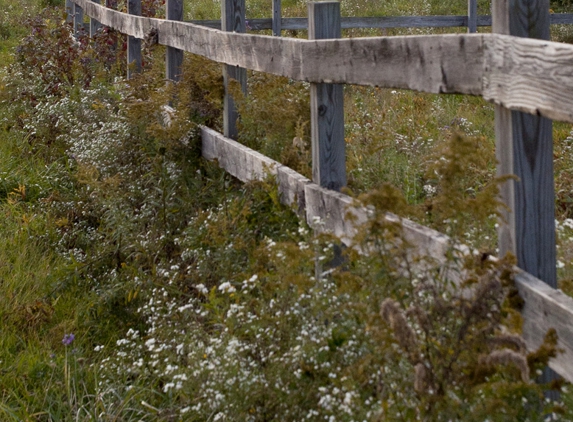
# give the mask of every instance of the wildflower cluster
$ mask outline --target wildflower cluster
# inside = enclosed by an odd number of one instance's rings
[[[476,259],[454,241],[442,262],[421,258],[402,235],[399,219],[387,220],[385,212],[410,210],[405,198],[386,185],[360,198],[371,216],[355,240],[357,248],[342,249],[339,240],[327,235],[313,235],[291,210],[281,205],[274,179],[242,185],[199,157],[196,123],[220,126],[221,87],[220,68],[197,57],[186,59],[181,83],[165,85],[153,60],[144,73],[127,82],[113,74],[110,58],[123,48],[109,35],[110,46],[70,37],[70,28],[58,20],[32,25],[35,32],[53,41],[44,53],[45,63],[32,63],[29,54],[40,47],[37,38],[25,39],[3,95],[2,125],[12,131],[18,160],[40,159],[43,168],[32,184],[20,179],[18,172],[0,171],[7,216],[17,215],[19,236],[51,257],[41,297],[9,318],[23,320],[44,338],[47,352],[1,403],[0,412],[12,412],[25,421],[45,412],[53,419],[100,420],[323,420],[330,421],[399,420],[486,420],[495,406],[502,420],[543,420],[545,413],[562,409],[542,401],[542,388],[530,381],[556,351],[553,332],[538,352],[528,355],[523,346],[509,261],[493,263]],[[398,158],[412,159],[415,151],[426,154],[435,143],[445,144],[439,155],[425,164],[434,175],[412,178],[409,198],[428,200],[427,217],[454,228],[458,217],[487,222],[491,214],[493,189],[479,189],[470,195],[458,181],[462,163],[470,163],[472,174],[481,176],[485,162],[463,156],[471,149],[466,140],[453,137],[454,145],[447,145],[425,129],[416,132],[413,124],[415,107],[447,108],[447,104],[422,97],[411,104],[412,120],[394,129],[358,103],[353,111],[366,126],[380,130]],[[308,85],[259,76],[252,83],[253,97],[240,100],[244,140],[302,171],[308,170],[307,102]],[[381,149],[349,125],[354,186],[373,184],[376,174],[358,179],[360,159],[384,160]],[[365,104],[379,100],[378,91],[356,89]],[[387,102],[402,106],[401,93],[384,92]],[[292,118],[279,121],[268,113],[281,108]],[[460,118],[457,129],[475,135],[473,126]],[[460,204],[460,214],[447,214],[450,203]],[[159,2],[148,2],[149,10],[163,7]],[[453,120],[440,117],[437,128]],[[274,95],[272,107],[260,105]],[[20,397],[29,397],[30,403],[22,407]],[[59,62],[65,62],[60,73],[54,72]],[[50,374],[50,385],[44,389],[46,374]],[[103,47],[110,55],[93,53]],[[68,311],[63,322],[55,318]],[[13,356],[10,368],[19,367]],[[281,96],[272,94],[283,85]]]

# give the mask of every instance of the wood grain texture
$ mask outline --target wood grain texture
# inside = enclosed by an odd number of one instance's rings
[[[134,16],[108,8],[103,5],[94,3],[90,0],[71,0],[75,3],[78,4],[84,9],[84,13],[92,18],[94,18],[104,25],[112,28],[120,32],[143,40],[151,28],[158,28],[159,24],[164,20],[150,18],[146,18],[138,16]]]
[[[313,181],[321,186],[338,191],[347,184],[346,171],[344,127],[344,112],[343,105],[344,101],[343,86],[339,84],[321,84],[311,84],[310,91],[311,126],[311,141]]]
[[[514,206],[511,216],[514,220],[515,254],[518,266],[552,287],[557,287],[556,261],[553,158],[552,125],[551,121],[544,117],[514,111],[503,114],[504,119],[503,124],[511,127],[512,139],[504,140],[506,146],[512,141],[513,155],[513,170],[518,179],[514,184]],[[496,20],[496,29],[511,36],[549,40],[550,34],[549,0],[503,0],[501,5],[494,10],[503,18]],[[545,382],[552,381],[558,377],[549,367],[545,369],[540,381]],[[558,400],[558,393],[554,391],[546,391],[546,396],[554,400]],[[530,50],[523,55],[527,59],[535,56]],[[498,63],[494,63],[491,68],[499,68]],[[504,39],[498,36],[496,40]],[[543,60],[547,60],[546,53]]]
[[[347,195],[321,187],[314,183],[304,184],[306,208],[306,221],[315,231],[331,233],[338,237],[346,246],[356,247],[354,239],[358,232],[358,228],[368,220],[369,210],[359,205],[355,200]],[[404,238],[414,246],[414,253],[435,258],[438,263],[443,263],[452,246],[451,239],[443,234],[391,213],[386,213],[386,221],[402,225]]]
[[[335,40],[319,40],[311,44],[303,44],[302,54],[304,58],[302,72],[306,80],[373,85],[384,87],[402,88],[425,92],[440,93],[452,93],[481,94],[483,69],[483,34],[461,34],[459,35],[382,37],[370,38],[354,38]]]
[[[288,167],[280,164],[277,168],[277,182],[281,203],[292,206],[299,217],[305,218],[306,206],[305,185],[312,183],[309,179],[301,175]]]
[[[367,214],[366,210],[357,208],[356,210],[352,209],[355,201],[350,197],[339,192],[333,191],[319,186],[315,183],[305,184],[306,218],[307,223],[315,230],[319,232],[326,232],[331,233],[338,237],[345,245],[353,245],[353,240],[357,232],[356,226],[360,223],[366,221]],[[355,213],[356,221],[347,218],[348,211]]]
[[[338,191],[347,184],[346,173],[344,128],[344,105],[343,86],[339,84],[313,83],[310,88],[311,134],[312,166],[313,181],[323,187]],[[341,37],[340,16],[340,2],[308,2],[309,28],[308,35],[310,39],[332,39]]]
[[[130,79],[135,74],[141,72],[142,66],[141,39],[132,36],[128,36],[127,45],[127,78]],[[140,16],[142,11],[141,0],[128,0],[127,5],[129,14],[131,15]]]
[[[497,161],[496,172],[497,177],[505,177],[514,175],[513,134],[511,120],[511,110],[505,107],[498,102],[495,106],[494,124],[496,145],[496,157]],[[500,214],[497,231],[499,256],[504,256],[508,253],[515,254],[516,247],[515,240],[515,217],[513,213],[515,206],[515,180],[510,179],[500,185],[499,198],[502,204],[499,210]],[[509,0],[497,0],[492,3],[492,31],[497,34],[509,34],[509,16],[507,12],[509,7]],[[495,40],[485,41],[486,57],[484,64],[484,91],[488,88],[488,72],[493,71],[488,54],[491,48],[488,44],[493,44]],[[487,98],[485,92],[483,98]]]
[[[332,39],[341,38],[341,27],[340,4],[339,2],[308,2],[308,24],[309,27],[308,40],[327,39]]]
[[[521,312],[524,319],[523,335],[529,350],[536,350],[543,341],[545,335],[549,329],[554,328],[557,332],[559,340],[559,347],[563,349],[563,353],[549,362],[549,367],[559,374],[569,382],[573,382],[573,299],[562,292],[553,288],[542,281],[525,272],[518,272],[515,278],[515,282],[521,296],[524,300],[525,304]]]
[[[496,125],[505,125],[505,139],[498,139],[498,147],[505,156],[501,162],[509,163],[505,171],[512,171],[519,178],[514,184],[514,203],[508,228],[514,227],[515,232],[511,235],[518,266],[556,288],[556,264],[552,126],[551,121],[543,117],[513,111],[509,113],[498,114],[499,121]],[[486,44],[486,68],[484,80],[484,98],[491,99],[495,96],[495,101],[507,108],[526,111],[551,117],[559,109],[559,97],[567,97],[566,78],[573,76],[572,72],[565,67],[567,62],[573,64],[573,52],[567,54],[559,49],[560,44],[546,41],[497,35]],[[496,18],[494,30],[520,37],[549,39],[549,4],[545,1],[513,1],[503,0],[494,10]],[[533,110],[526,108],[524,103],[532,98],[536,98],[537,102]],[[536,80],[542,81],[543,92],[536,92]],[[538,66],[543,66],[543,75],[535,73]],[[528,99],[521,91],[528,86]],[[500,92],[490,94],[492,88],[497,87]],[[500,81],[499,75],[506,74],[504,81]],[[542,111],[545,107],[551,109],[548,114]]]
[[[157,28],[159,33],[159,43],[204,56],[222,63],[289,77],[293,79],[311,82],[346,83],[418,90],[422,92],[480,94],[482,89],[483,59],[483,34],[359,38],[328,40],[305,40],[219,31],[189,23],[130,16],[95,4],[88,0],[74,0],[89,8],[89,15],[121,32],[143,39],[150,28]]]
[[[515,208],[515,180],[512,178],[502,183],[499,188],[499,198],[504,206],[500,207],[500,220],[497,228],[499,256],[503,257],[509,252],[514,254],[516,249],[515,238],[515,220],[513,212]],[[501,177],[514,174],[513,155],[513,136],[511,123],[511,110],[499,105],[495,105],[495,123],[496,157],[497,161],[496,176]]]
[[[276,174],[276,169],[281,164],[209,128],[202,127],[201,131],[202,135],[202,153],[203,157],[209,160],[218,160],[219,165],[232,175],[243,182],[247,182],[251,180],[261,180],[268,174]]]
[[[183,51],[179,49],[171,47],[166,47],[166,79],[179,82],[181,74],[181,68],[183,61]],[[183,19],[183,0],[166,0],[166,19],[170,20],[179,21]]]
[[[519,267],[544,281],[553,287],[557,287],[555,222],[553,164],[552,124],[548,119],[519,112],[511,111],[511,118],[513,137],[514,171],[519,180],[514,183],[515,188],[515,199],[514,206],[516,255]]]
[[[220,165],[240,180],[247,181],[264,177],[266,173],[277,174],[281,199],[288,205],[293,204],[299,209],[303,209],[306,221],[317,230],[332,232],[348,245],[352,245],[359,224],[367,220],[368,211],[362,207],[357,207],[353,199],[346,195],[320,187],[294,171],[208,128],[202,128],[203,144],[203,156],[209,160],[217,159]],[[567,380],[573,383],[573,303],[573,299],[547,285],[540,280],[521,270],[516,269],[517,273],[515,279],[516,285],[525,302],[522,314],[524,321],[523,334],[530,351],[536,350],[548,329],[555,328],[559,336],[559,346],[565,351],[550,361],[550,366]],[[444,262],[447,253],[451,248],[451,239],[444,234],[391,214],[387,214],[388,221],[401,222],[405,238],[415,247],[418,253],[431,256],[438,262]],[[355,218],[348,218],[349,213]]]
[[[485,98],[509,108],[539,114],[557,120],[573,122],[573,66],[573,45],[529,39],[515,39],[489,34],[360,38],[315,41],[223,32],[188,23],[130,16],[111,10],[87,0],[77,0],[88,14],[106,25],[142,39],[151,28],[159,29],[159,43],[204,56],[219,62],[311,82],[345,83],[411,89],[423,92],[459,93],[480,95],[483,89]]]
[[[304,40],[242,34],[223,33],[189,24],[166,27],[171,23],[164,23],[160,25],[159,37],[160,43],[174,45],[193,53],[202,55],[220,62],[310,82],[346,83],[419,90],[424,92],[480,94],[482,89],[483,59],[483,34],[461,35],[357,38],[330,40]]]
[[[539,115],[556,120],[573,122],[573,63],[573,50],[570,45],[531,39],[517,39],[510,36],[497,35],[485,41],[485,62],[484,83],[483,94],[484,98],[511,109]]]
[[[550,39],[550,0],[514,0],[509,3],[507,11],[509,15],[509,34],[518,37],[532,38],[546,40]]]
[[[202,127],[202,156],[209,160],[217,160],[220,166],[232,175],[242,181],[261,180],[270,174],[276,175],[280,200],[285,205],[292,206],[299,216],[303,217],[306,209],[305,192],[305,185],[312,183],[309,179],[289,168],[229,138],[218,132],[206,127]]]

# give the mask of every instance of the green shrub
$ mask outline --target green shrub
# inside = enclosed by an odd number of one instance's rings
[[[413,160],[415,148],[426,156],[404,195],[373,177],[354,176],[353,185],[372,215],[356,239],[362,251],[346,248],[343,266],[331,268],[337,238],[313,234],[279,198],[273,178],[243,185],[200,157],[199,123],[220,128],[222,92],[220,66],[197,57],[187,57],[180,84],[164,83],[160,47],[147,51],[146,71],[126,83],[112,64],[120,39],[104,34],[110,44],[82,39],[79,44],[69,42],[70,28],[59,19],[33,20],[31,29],[45,37],[43,50],[37,38],[24,39],[17,60],[3,79],[1,149],[7,158],[0,163],[0,205],[6,217],[0,223],[5,244],[0,245],[1,308],[4,324],[0,344],[0,412],[6,420],[369,420],[545,420],[547,413],[565,411],[559,404],[543,402],[543,386],[531,382],[555,352],[555,333],[549,333],[543,346],[532,354],[524,350],[510,257],[497,263],[468,254],[460,245],[471,221],[477,228],[476,239],[487,235],[496,206],[494,185],[488,184],[491,157],[486,141],[467,120],[448,118],[448,111],[472,105],[487,115],[491,110],[472,100],[432,98],[372,89],[347,89],[356,101],[349,111],[359,124],[348,127],[351,170],[372,154],[382,161],[382,153],[366,124],[383,131],[387,148],[401,134],[395,154]],[[239,99],[243,141],[303,172],[308,171],[308,86],[279,78],[254,75],[249,98]],[[424,258],[403,238],[399,224],[384,219],[387,211],[426,217],[454,236],[444,262]],[[389,127],[365,105],[385,102],[410,115],[400,126]],[[411,124],[431,107],[437,119],[422,128]],[[30,56],[30,52],[62,64],[62,73]],[[429,138],[442,131],[437,156],[431,156]],[[428,196],[423,186],[435,188]]]

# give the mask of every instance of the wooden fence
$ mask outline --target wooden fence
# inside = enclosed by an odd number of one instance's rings
[[[358,224],[366,219],[366,210],[354,206],[351,198],[338,192],[346,182],[344,140],[342,83],[410,89],[422,92],[478,95],[496,104],[495,126],[499,175],[516,174],[519,179],[509,181],[502,186],[502,198],[509,207],[498,233],[500,253],[513,252],[518,258],[517,286],[525,303],[522,313],[524,320],[523,334],[530,351],[538,347],[548,329],[555,327],[563,352],[548,365],[566,379],[573,382],[573,299],[556,289],[556,267],[551,119],[573,123],[573,45],[549,42],[549,24],[571,22],[571,15],[550,15],[548,5],[540,1],[513,1],[505,0],[493,0],[492,34],[463,34],[356,38],[341,39],[341,27],[430,26],[466,25],[472,30],[491,21],[470,11],[469,17],[387,18],[340,18],[339,4],[330,2],[310,3],[308,22],[280,18],[280,0],[274,0],[274,19],[250,22],[280,35],[281,28],[308,27],[309,40],[246,34],[245,0],[222,0],[222,20],[208,26],[182,21],[182,0],[167,0],[167,20],[139,16],[139,0],[128,0],[128,14],[115,11],[88,0],[67,0],[76,28],[83,23],[83,13],[91,18],[91,31],[104,24],[129,36],[128,60],[132,71],[138,71],[140,51],[139,41],[149,34],[156,33],[159,43],[168,46],[166,70],[169,79],[177,80],[184,50],[224,64],[225,83],[236,78],[246,88],[246,69],[265,72],[311,83],[311,118],[313,181],[235,141],[237,116],[231,95],[225,94],[224,135],[203,127],[203,157],[216,160],[230,173],[243,181],[261,178],[269,170],[276,175],[282,202],[297,205],[299,213],[311,224],[319,216],[324,225],[315,228],[333,232],[346,243],[351,243]],[[402,222],[405,235],[422,253],[443,260],[451,244],[446,235],[390,214],[387,219]],[[348,220],[348,212],[356,217]]]

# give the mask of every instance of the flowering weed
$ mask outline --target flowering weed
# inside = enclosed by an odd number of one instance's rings
[[[182,83],[166,85],[162,79],[161,48],[149,52],[146,72],[127,82],[110,63],[123,52],[120,37],[105,33],[94,41],[70,38],[70,29],[53,13],[31,21],[32,30],[49,41],[42,45],[37,37],[25,38],[13,65],[3,74],[1,121],[0,204],[5,216],[1,221],[0,259],[2,334],[0,341],[0,414],[15,420],[246,420],[327,421],[400,420],[544,420],[549,412],[569,417],[561,403],[543,403],[542,388],[531,381],[555,352],[555,333],[549,332],[542,348],[528,355],[520,335],[519,301],[511,284],[511,259],[495,264],[466,253],[458,244],[469,239],[486,246],[495,205],[493,185],[487,185],[493,164],[485,122],[492,108],[476,99],[427,96],[367,88],[346,88],[350,186],[372,213],[357,240],[363,253],[347,248],[341,267],[331,268],[337,238],[312,234],[290,209],[281,205],[273,178],[243,185],[200,157],[198,123],[220,128],[221,86],[220,67],[197,57],[186,57]],[[308,169],[308,85],[253,74],[250,97],[240,100],[243,141],[305,173]],[[447,230],[454,236],[448,262],[442,263],[418,256],[401,234],[400,226],[382,218],[386,211],[409,213]],[[413,13],[425,13],[439,6],[435,1],[401,6]],[[211,13],[214,6],[198,3],[192,13]],[[162,10],[160,2],[149,2],[147,10]],[[469,233],[467,219],[478,224],[478,231]],[[284,6],[295,11],[304,6],[299,1]],[[562,223],[563,238],[569,234],[567,223]],[[282,121],[268,117],[279,110]],[[394,181],[399,190],[380,182]],[[344,3],[348,11],[359,5]]]

